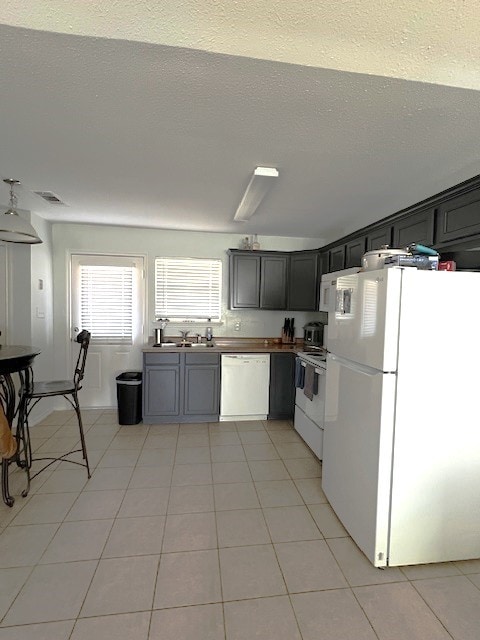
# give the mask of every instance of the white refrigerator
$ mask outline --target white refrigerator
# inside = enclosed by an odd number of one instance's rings
[[[333,509],[358,546],[375,566],[382,567],[480,558],[480,273],[429,271],[394,267],[378,271],[363,272],[338,279],[335,312],[329,314],[325,422],[322,482],[324,491]]]

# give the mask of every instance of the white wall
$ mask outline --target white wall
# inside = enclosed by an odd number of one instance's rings
[[[7,343],[13,344],[33,345],[41,350],[33,365],[35,379],[40,380],[52,379],[54,375],[53,362],[53,285],[52,262],[52,239],[51,224],[38,216],[27,211],[19,211],[20,215],[30,220],[44,244],[29,245],[6,243],[7,259]],[[37,408],[33,410],[31,423],[34,423],[50,413],[55,404],[50,400],[43,400]],[[44,288],[40,291],[37,286],[40,278],[43,282]]]
[[[32,224],[43,241],[42,245],[35,245],[31,247],[30,262],[30,288],[31,344],[40,348],[42,353],[36,358],[34,370],[36,379],[47,380],[54,378],[53,354],[53,330],[54,326],[53,309],[53,266],[52,231],[51,224],[42,218],[32,214]]]
[[[226,251],[230,248],[240,248],[243,235],[116,227],[69,224],[53,224],[54,266],[54,305],[55,361],[57,375],[64,375],[69,365],[67,349],[70,327],[68,291],[69,283],[69,259],[72,252],[133,254],[146,256],[147,269],[147,325],[148,335],[152,335],[154,315],[154,261],[157,256],[222,258],[223,266],[223,325],[214,328],[214,335],[244,337],[279,337],[286,311],[228,310],[228,257]],[[259,236],[261,249],[289,251],[316,248],[322,243],[317,239]],[[288,316],[294,316],[297,329],[297,337],[303,336],[302,328],[305,322],[321,318],[320,313],[289,312]],[[166,335],[179,335],[179,324],[167,328]],[[236,320],[241,320],[241,332],[233,331]],[[192,332],[204,333],[205,326],[192,327]]]

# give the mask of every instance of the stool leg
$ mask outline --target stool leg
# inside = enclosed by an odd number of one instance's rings
[[[76,391],[72,395],[73,395],[74,402],[74,406],[77,416],[78,423],[81,441],[83,457],[85,461],[88,475],[89,479],[91,476],[88,458],[83,427],[80,408],[78,400],[78,395]]]
[[[12,507],[14,503],[14,499],[9,492],[9,484],[8,471],[9,463],[7,459],[1,459],[1,471],[2,475],[1,479],[2,493],[2,498],[4,502],[7,506]]]
[[[0,396],[6,419],[10,428],[11,428],[15,412],[15,387],[10,374],[0,376]],[[11,495],[9,489],[9,466],[12,461],[18,460],[18,450],[12,458],[1,458],[1,479],[2,499],[7,506],[12,507],[15,501]]]
[[[27,477],[27,487],[21,492],[22,497],[26,497],[29,493],[31,480],[30,474],[30,470],[32,463],[32,456],[30,436],[28,422],[28,402],[24,395],[20,401],[18,413],[17,429],[16,433],[17,445],[17,464],[21,467],[25,469]],[[24,461],[20,460],[20,456],[23,451]]]

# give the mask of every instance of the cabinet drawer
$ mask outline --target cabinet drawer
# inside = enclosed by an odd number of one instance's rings
[[[185,364],[190,365],[219,365],[219,353],[201,353],[185,353]]]
[[[152,365],[175,364],[180,364],[180,353],[148,353],[150,352],[144,354],[145,360],[145,365]]]

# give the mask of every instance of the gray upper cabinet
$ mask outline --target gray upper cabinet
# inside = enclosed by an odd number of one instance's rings
[[[318,297],[319,255],[319,250],[312,250],[285,253],[279,252],[244,252],[240,250],[229,250],[230,268],[229,280],[230,284],[229,298],[230,302],[230,308],[249,308],[279,310],[316,310]]]
[[[254,252],[235,252],[231,251],[229,267],[230,297],[230,308],[275,309],[281,310],[286,308],[287,294],[287,282],[289,255],[274,252],[268,253]]]
[[[434,209],[427,209],[408,216],[394,223],[393,228],[393,246],[396,248],[402,248],[411,243],[415,242],[429,246],[433,244],[434,240]]]
[[[345,268],[360,267],[362,263],[362,257],[365,252],[366,242],[366,236],[361,237],[346,243],[345,248]]]
[[[287,305],[287,280],[289,255],[261,255],[260,299],[260,308],[278,310],[286,309]]]
[[[439,205],[437,212],[437,225],[436,242],[440,243],[474,235],[480,234],[480,190],[476,190],[462,195],[447,201]]]
[[[343,244],[329,250],[329,272],[339,271],[345,268],[345,245]]]
[[[306,251],[304,252],[293,252],[290,256],[290,271],[288,293],[288,309],[294,311],[306,311],[318,309],[319,271],[319,251]]]
[[[386,244],[395,248],[403,248],[412,243],[418,243],[439,248],[443,253],[451,250],[456,252],[477,247],[480,242],[480,175],[433,196],[409,208],[380,220],[377,224],[358,230],[357,234],[363,233],[366,240],[365,251],[377,250]],[[351,236],[347,236],[329,244],[321,249],[322,262],[328,257],[328,265],[322,265],[322,273],[331,272],[358,265],[358,258],[361,248],[358,244],[358,240],[350,240]]]
[[[392,226],[381,227],[371,231],[367,236],[367,243],[366,247],[367,251],[377,250],[386,245],[391,246],[392,244]]]
[[[320,277],[324,274],[328,273],[329,271],[329,251],[325,251],[320,254]]]
[[[260,285],[261,259],[260,255],[242,254],[230,254],[230,268],[229,272],[230,290],[230,308],[259,308],[260,304]]]

